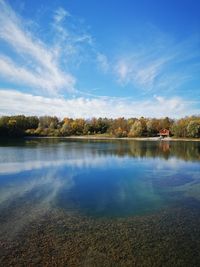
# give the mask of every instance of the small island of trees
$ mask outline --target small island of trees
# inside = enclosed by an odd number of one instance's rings
[[[73,136],[96,135],[102,135],[121,138],[122,137],[151,137],[158,136],[159,131],[162,129],[166,129],[170,131],[170,135],[179,138],[200,138],[200,116],[193,116],[182,118],[177,120],[171,119],[167,117],[159,119],[153,118],[131,118],[127,119],[123,118],[112,119],[108,118],[94,118],[88,119],[76,118],[78,119],[68,118],[60,119],[54,116],[43,116],[39,117],[35,116],[30,116],[19,115],[15,116],[4,116],[0,117],[0,137],[11,137],[34,136],[43,137],[47,136],[58,137]]]

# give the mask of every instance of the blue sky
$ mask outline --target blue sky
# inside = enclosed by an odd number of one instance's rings
[[[0,115],[22,114],[29,115],[51,115],[89,118],[94,116],[111,117],[138,117],[142,116],[151,117],[163,117],[168,116],[176,118],[200,113],[200,1],[196,0],[136,0],[100,0],[71,0],[47,1],[43,0],[37,1],[14,0],[6,1],[0,0]]]

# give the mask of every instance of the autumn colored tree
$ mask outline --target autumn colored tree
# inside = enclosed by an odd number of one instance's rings
[[[75,119],[69,118],[65,118],[60,121],[57,117],[45,116],[40,117],[32,116],[16,115],[18,116],[4,116],[0,117],[0,136],[20,136],[24,135],[51,136],[60,136],[83,135],[107,134],[112,136],[121,137],[126,137],[157,136],[160,129],[164,128],[169,129],[172,135],[176,137],[184,137],[199,138],[200,120],[200,116],[194,116],[182,118],[175,121],[167,117],[159,119],[150,119],[142,117],[138,119],[134,118],[125,119],[123,117],[115,119],[99,118],[84,119],[80,118]]]
[[[132,125],[128,135],[130,137],[141,137],[143,132],[142,122],[140,120],[136,120],[133,125]]]
[[[199,138],[200,136],[200,121],[190,121],[187,127],[187,133],[188,137]]]

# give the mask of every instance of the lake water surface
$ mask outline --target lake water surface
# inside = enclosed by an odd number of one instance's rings
[[[28,139],[20,141],[1,141],[0,146],[0,209],[1,237],[3,250],[2,261],[3,266],[119,266],[196,266],[200,259],[200,142],[185,142],[108,140],[38,139]]]

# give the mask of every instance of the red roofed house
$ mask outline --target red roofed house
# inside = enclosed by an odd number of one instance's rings
[[[169,137],[170,133],[168,129],[162,129],[159,131],[159,135],[162,137]]]

